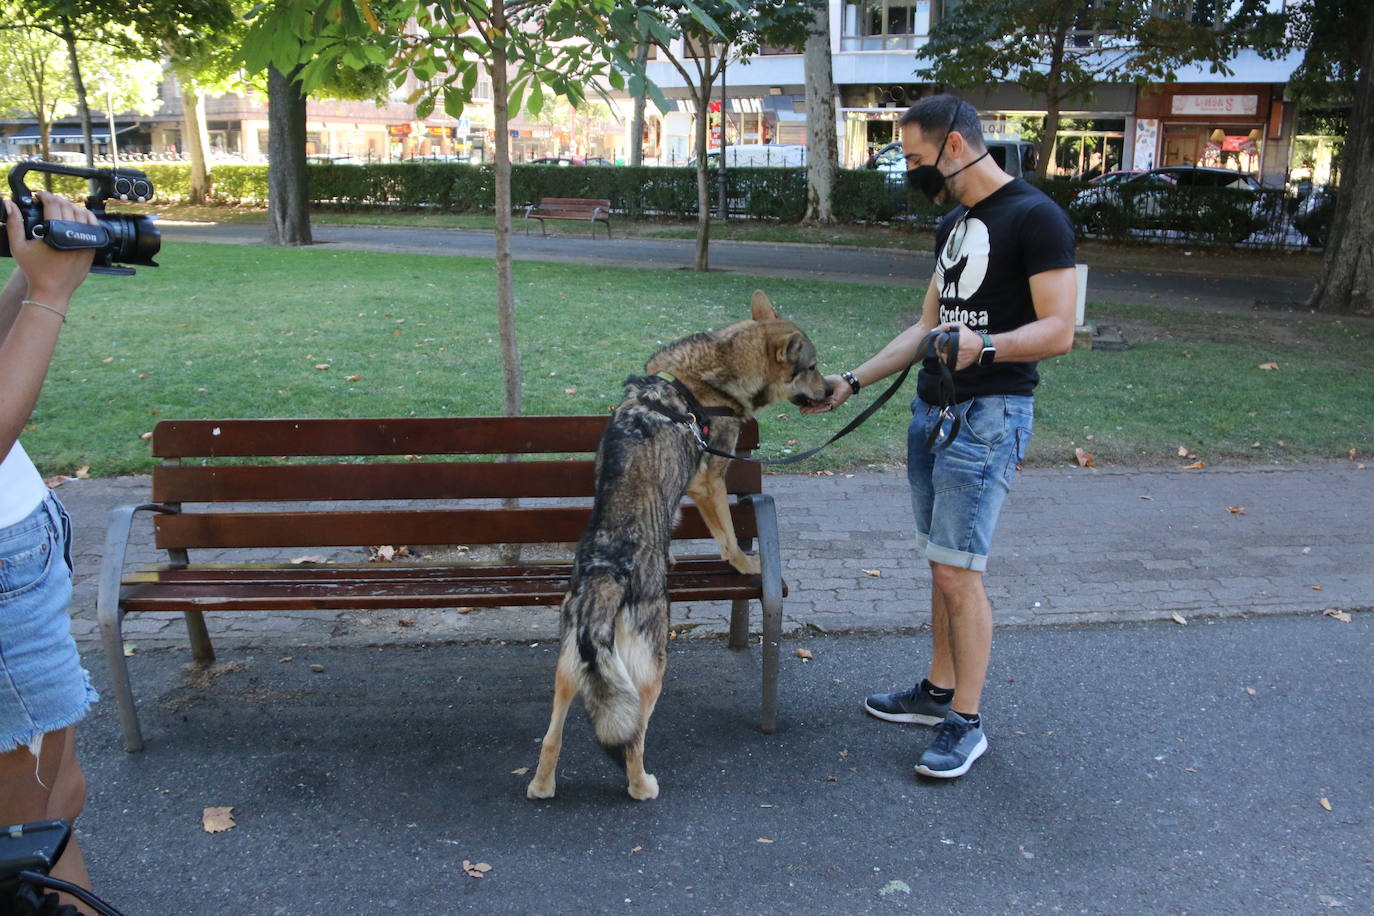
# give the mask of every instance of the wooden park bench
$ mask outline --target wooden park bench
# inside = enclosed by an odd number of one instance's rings
[[[143,746],[124,650],[121,621],[131,612],[183,612],[193,655],[203,665],[215,659],[204,615],[208,611],[272,612],[314,609],[397,611],[401,609],[558,605],[569,583],[572,550],[587,524],[594,490],[594,454],[608,418],[602,415],[479,418],[166,420],[155,425],[151,453],[163,463],[152,472],[152,503],[112,510],[96,603],[126,748],[133,753]],[[717,554],[678,556],[669,573],[670,601],[732,601],[728,645],[734,650],[748,647],[750,598],[762,606],[762,731],[775,729],[783,586],[775,509],[757,464],[732,462],[727,477],[735,528],[745,549],[757,537],[762,574],[740,574]],[[494,545],[546,545],[521,551],[541,556],[502,566],[502,562],[365,562],[365,548],[383,545]],[[136,512],[151,511],[156,547],[167,552],[168,562],[125,571],[125,553]],[[357,562],[292,563],[304,548],[360,548]],[[674,539],[709,539],[709,532],[693,505],[684,505]],[[741,453],[758,446],[758,426],[750,420],[740,434]],[[215,562],[193,563],[192,552],[213,550]],[[502,504],[508,496],[521,499],[516,509]],[[497,460],[512,454],[531,460]]]
[[[537,219],[540,223],[543,235],[548,236],[544,220],[564,220],[590,221],[593,240],[595,236],[595,227],[598,222],[605,224],[608,240],[610,236],[610,201],[603,199],[553,198],[542,198],[537,206],[530,204],[526,204],[525,221],[525,233],[529,235],[529,221]]]

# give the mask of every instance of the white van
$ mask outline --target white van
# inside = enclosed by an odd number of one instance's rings
[[[726,146],[726,168],[741,167],[804,167],[806,163],[806,147],[802,145],[774,144],[746,144]],[[720,167],[720,149],[708,150],[707,157],[708,169],[714,170]],[[694,157],[687,165],[695,167],[696,163]]]

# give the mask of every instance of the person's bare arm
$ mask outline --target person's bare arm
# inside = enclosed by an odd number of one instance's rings
[[[31,414],[42,387],[71,295],[87,276],[94,254],[93,250],[59,252],[40,240],[25,240],[19,209],[8,201],[0,200],[5,210],[11,250],[27,282],[27,290],[20,295],[20,300],[30,300],[40,305],[18,304],[0,348],[0,457],[8,454]],[[34,192],[41,201],[45,218],[97,224],[94,216],[84,208],[54,195]],[[10,314],[8,297],[16,287],[13,275],[2,298],[5,316]]]
[[[1061,355],[1072,349],[1077,290],[1075,269],[1071,267],[1046,271],[1031,276],[1028,282],[1037,319],[1011,331],[990,335],[996,354],[996,361],[1030,362]],[[944,326],[960,330],[958,368],[963,369],[976,363],[984,346],[980,336],[962,324],[949,324]]]
[[[919,322],[909,327],[894,338],[875,355],[852,370],[861,387],[865,387],[900,371],[915,362],[917,345],[929,330],[938,322],[939,306],[939,292],[936,278],[932,277],[924,298]],[[802,409],[801,413],[817,413],[832,410],[845,402],[853,393],[851,385],[838,374],[825,377],[831,383],[834,393],[826,402]]]

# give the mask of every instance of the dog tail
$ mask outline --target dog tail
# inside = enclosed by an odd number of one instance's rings
[[[584,577],[568,599],[574,623],[580,685],[586,707],[599,743],[614,759],[623,756],[624,749],[638,738],[641,728],[641,715],[639,695],[629,668],[616,645],[617,624],[620,619],[624,594],[623,584],[610,575]],[[626,646],[635,655],[634,647]]]

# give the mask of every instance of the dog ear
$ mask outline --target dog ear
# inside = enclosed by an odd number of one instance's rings
[[[774,319],[778,317],[767,295],[762,290],[756,290],[753,294],[751,301],[751,318],[756,321],[762,321]]]
[[[799,330],[795,330],[783,339],[777,353],[778,362],[782,364],[793,368],[810,363],[814,357],[814,346],[807,336]]]

